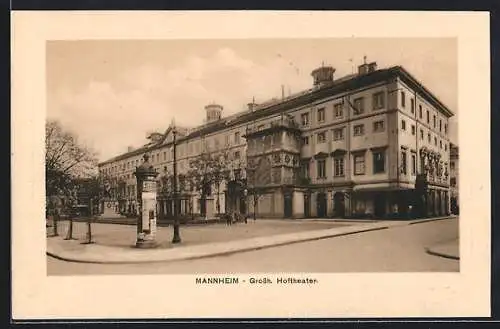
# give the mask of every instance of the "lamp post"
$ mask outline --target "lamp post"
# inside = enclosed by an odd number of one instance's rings
[[[250,174],[251,180],[250,184],[251,188],[253,207],[253,217],[254,223],[256,220],[256,215],[257,197],[257,193],[255,183],[255,181],[256,167],[252,167],[248,166],[246,169]],[[247,187],[248,185],[248,177],[247,179]]]
[[[177,168],[176,145],[176,139],[177,131],[175,126],[175,122],[176,121],[172,120],[172,124],[173,128],[172,132],[173,134],[173,173],[174,177],[173,182],[173,186],[174,208],[174,229],[172,243],[180,243],[181,241],[180,233],[179,228],[180,225],[178,215],[178,208],[177,181]]]

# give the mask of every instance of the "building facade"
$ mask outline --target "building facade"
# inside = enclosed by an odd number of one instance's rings
[[[455,214],[459,214],[459,149],[457,145],[451,144],[450,149],[450,176],[451,208],[451,212]]]
[[[116,202],[121,210],[134,210],[136,203],[136,182],[133,173],[146,151],[151,155],[151,161],[161,175],[172,173],[174,128],[176,133],[177,167],[179,174],[192,173],[190,164],[203,154],[224,153],[228,174],[202,197],[200,191],[190,186],[181,192],[181,213],[201,213],[208,203],[220,213],[236,210],[242,213],[255,213],[258,218],[271,217],[304,218],[311,217],[397,217],[413,215],[432,216],[450,213],[450,157],[449,118],[454,114],[407,71],[401,65],[379,70],[375,62],[358,66],[358,73],[336,79],[334,67],[322,66],[312,72],[313,82],[312,88],[296,94],[259,104],[250,103],[247,110],[227,117],[222,116],[223,106],[212,104],[205,106],[206,122],[202,126],[191,128],[170,127],[163,133],[151,133],[147,145],[99,164],[100,174],[110,187],[109,202]],[[171,213],[169,197],[160,193],[158,213],[167,215]]]

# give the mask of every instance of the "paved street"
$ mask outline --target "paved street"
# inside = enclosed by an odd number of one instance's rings
[[[49,257],[47,261],[47,275],[90,274],[155,274],[226,273],[271,272],[403,272],[426,271],[459,271],[459,261],[430,255],[425,252],[425,248],[438,243],[454,240],[458,237],[458,219],[449,219],[397,227],[384,230],[362,233],[259,250],[212,258],[168,263],[111,265],[72,263],[57,260]]]

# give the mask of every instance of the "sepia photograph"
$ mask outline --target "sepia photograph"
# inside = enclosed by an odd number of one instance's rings
[[[20,13],[14,18],[13,115],[15,180],[13,233],[14,313],[21,317],[40,319],[64,318],[337,317],[485,315],[489,310],[489,169],[481,165],[489,162],[489,89],[480,84],[488,83],[488,57],[483,15],[395,14],[364,14],[365,24],[338,30],[356,16],[352,13],[172,13],[60,13],[36,14]],[[417,23],[426,15],[427,26],[400,28],[401,19]],[[464,21],[477,28],[463,32]],[[386,17],[386,25],[370,24]],[[135,300],[146,301],[139,308]]]
[[[271,272],[459,272],[459,202],[458,189],[459,163],[457,93],[457,42],[455,38],[413,39],[335,39],[99,41],[47,41],[47,118],[46,127],[47,267],[49,275],[100,274]]]

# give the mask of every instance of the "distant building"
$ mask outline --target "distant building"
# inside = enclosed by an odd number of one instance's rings
[[[450,179],[451,201],[451,209],[452,213],[457,214],[459,213],[459,148],[457,145],[451,144],[450,149]]]
[[[449,165],[450,158],[449,119],[454,114],[444,104],[406,70],[401,65],[380,70],[374,62],[360,65],[356,74],[335,78],[335,68],[323,65],[312,72],[313,87],[300,93],[258,104],[250,103],[247,110],[228,117],[222,116],[223,106],[212,104],[205,106],[206,123],[196,128],[178,128],[177,141],[178,173],[187,173],[189,162],[204,152],[213,152],[223,149],[228,150],[232,161],[228,168],[231,174],[219,189],[211,188],[209,202],[219,202],[220,212],[237,209],[242,212],[256,212],[258,217],[282,217],[293,218],[316,217],[324,218],[372,216],[376,217],[407,216],[411,205],[419,209],[422,216],[435,216],[450,213],[450,189]],[[99,164],[100,174],[111,182],[111,197],[120,201],[121,207],[136,203],[136,181],[133,173],[145,152],[151,153],[151,161],[161,175],[172,172],[172,126],[161,133],[152,133],[146,145]],[[199,213],[202,209],[199,191],[188,190],[184,194],[180,212]],[[159,193],[159,213],[168,216],[172,201]],[[417,177],[423,182],[421,189],[416,189]],[[233,184],[236,180],[245,184]],[[252,206],[255,195],[256,207]],[[248,193],[245,198],[244,187]]]

